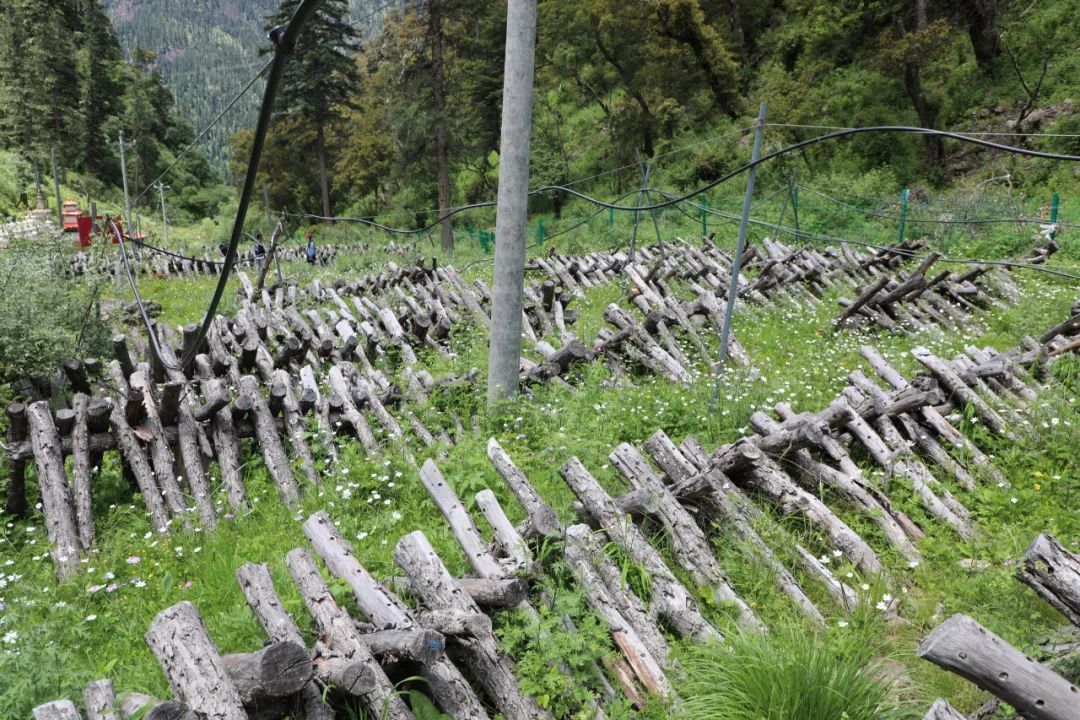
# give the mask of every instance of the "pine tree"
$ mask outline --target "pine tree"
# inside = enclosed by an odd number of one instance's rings
[[[330,191],[328,172],[327,129],[340,122],[360,79],[353,55],[359,46],[359,32],[345,20],[348,9],[348,0],[324,0],[304,27],[297,41],[297,47],[287,63],[278,100],[279,116],[300,120],[303,125],[313,130],[315,151],[318,163],[324,216],[331,216]],[[277,12],[267,18],[269,22],[267,29],[288,23],[299,4],[299,0],[283,0]]]

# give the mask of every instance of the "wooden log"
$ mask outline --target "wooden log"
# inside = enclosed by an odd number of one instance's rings
[[[858,607],[858,597],[852,588],[836,578],[823,562],[797,544],[795,548],[796,556],[807,573],[819,580],[836,602],[846,613],[851,614]]]
[[[561,474],[602,529],[616,542],[623,547],[634,561],[641,564],[650,577],[653,587],[652,600],[661,616],[677,634],[703,642],[721,637],[718,631],[702,616],[692,595],[676,578],[655,548],[596,481],[575,456],[562,467]],[[740,623],[759,631],[765,628],[746,604],[720,577],[713,586],[714,591],[724,602],[733,604],[738,610]]]
[[[136,481],[144,503],[149,513],[153,527],[158,532],[166,532],[170,524],[170,519],[152,470],[140,443],[133,430],[128,424],[124,410],[118,405],[113,405],[110,417],[113,437]]]
[[[968,720],[966,718],[949,705],[949,703],[943,699],[936,699],[922,720]]]
[[[117,720],[116,696],[112,680],[103,679],[88,683],[84,690],[83,697],[88,720]]]
[[[74,392],[89,395],[93,393],[87,375],[87,371],[82,362],[73,359],[65,361],[62,365],[62,369],[70,382]]]
[[[294,392],[289,374],[283,370],[277,370],[274,374],[275,384],[283,388],[282,403],[284,423],[288,435],[290,448],[294,456],[299,457],[302,472],[308,481],[315,485],[320,485],[320,478],[315,463],[314,457],[305,437],[307,430],[302,419],[301,408]]]
[[[594,611],[608,627],[614,641],[626,658],[638,679],[649,691],[664,696],[672,690],[660,663],[666,660],[667,646],[662,637],[648,641],[639,634],[639,626],[646,628],[646,638],[654,632],[651,621],[643,608],[634,608],[629,597],[620,591],[618,598],[592,565],[594,561],[611,563],[604,554],[590,542],[591,531],[584,525],[568,526],[564,548],[565,559],[578,586]],[[637,609],[637,623],[633,622],[624,615]]]
[[[532,558],[531,553],[524,539],[509,520],[494,493],[488,488],[475,495],[476,504],[493,530],[502,552],[510,562],[510,571],[526,571],[530,569]]]
[[[378,628],[414,629],[417,623],[408,608],[392,593],[376,581],[355,558],[325,512],[321,511],[312,515],[302,526],[302,530],[331,572],[349,585],[360,609]],[[452,663],[444,658],[423,666],[422,673],[429,683],[433,695],[440,708],[454,717],[469,720],[487,720],[488,716],[466,680]]]
[[[478,606],[490,610],[502,609],[516,607],[526,600],[530,584],[523,578],[510,578],[492,579],[469,577],[457,577],[456,582],[472,599]],[[407,577],[392,577],[388,581],[397,592],[413,593]]]
[[[1080,625],[1080,557],[1068,551],[1051,535],[1043,533],[1035,538],[1025,551],[1016,572],[1018,579],[1033,589],[1039,596],[1064,615],[1074,624]]]
[[[486,578],[503,578],[509,573],[498,564],[490,553],[486,543],[455,492],[448,484],[438,468],[432,460],[428,459],[421,468],[420,475],[421,482],[450,526],[455,537],[477,575]]]
[[[918,656],[966,679],[1012,706],[1018,713],[1031,720],[1080,720],[1080,690],[1063,678],[1015,648],[968,616],[958,613],[940,624],[917,647]]]
[[[151,696],[140,693],[125,693],[120,704],[120,716],[126,720],[131,720],[137,717],[143,720],[201,720],[200,716],[185,704],[174,700],[161,701]]]
[[[240,469],[240,454],[231,411],[227,406],[214,411],[210,422],[211,438],[221,478],[222,485],[225,489],[230,506],[234,513],[245,513],[250,511],[250,504],[247,498]],[[202,384],[203,396],[228,398],[223,381],[203,375]]]
[[[184,388],[184,383],[176,380],[171,380],[162,387],[161,397],[158,403],[159,417],[162,427],[175,425],[177,422],[180,399]]]
[[[418,624],[433,629],[445,636],[472,638],[484,637],[492,632],[492,622],[489,617],[481,613],[467,613],[451,609],[437,609],[421,610],[416,612],[415,617]]]
[[[1005,420],[995,411],[976,393],[969,388],[946,361],[936,357],[926,349],[920,347],[912,349],[911,354],[921,363],[926,366],[952,395],[959,405],[970,405],[974,408],[980,419],[995,434],[1011,436],[1006,430]]]
[[[459,648],[473,671],[474,676],[500,713],[509,720],[549,719],[553,716],[522,691],[514,675],[514,666],[509,657],[501,653],[493,635],[489,631],[483,635],[459,642]],[[465,614],[481,614],[478,606],[462,591],[421,532],[413,532],[400,539],[394,551],[394,560],[405,572],[429,608],[449,610]]]
[[[196,608],[190,602],[182,601],[156,614],[145,636],[147,642],[162,668],[176,699],[210,720],[248,720],[238,691],[228,677],[225,666],[216,646],[210,638]]]
[[[891,279],[888,275],[882,275],[855,300],[848,304],[834,323],[837,328],[843,328],[852,316],[868,303],[884,289]]]
[[[78,391],[73,400],[75,417],[72,433],[72,485],[74,500],[75,517],[80,545],[83,550],[89,550],[94,543],[93,520],[91,501],[91,459],[89,447],[89,428],[88,417],[89,397]]]
[[[130,377],[131,374],[135,372],[135,367],[128,349],[125,335],[119,334],[113,337],[113,345],[114,355],[120,366],[124,378]]]
[[[69,700],[58,700],[33,707],[33,714],[34,720],[81,720],[81,716],[78,711],[73,702]]]
[[[166,438],[156,402],[153,397],[153,389],[148,371],[145,364],[140,364],[137,370],[130,376],[130,387],[142,390],[144,417],[142,424],[148,434],[149,455],[155,478],[161,489],[166,506],[173,517],[187,523],[186,506],[178,481],[171,447]]]
[[[341,400],[343,417],[352,426],[357,437],[366,450],[373,453],[377,452],[378,448],[370,426],[352,400],[352,388],[344,377],[342,369],[335,364],[329,371],[327,377],[331,388]]]
[[[229,654],[221,658],[224,668],[242,703],[247,706],[256,705],[271,699],[285,697],[298,692],[312,679],[313,669],[310,657],[302,644],[289,641],[277,641],[254,652]]]
[[[358,686],[361,669],[367,669],[373,681],[372,687],[361,690],[357,693],[365,707],[370,711],[394,720],[410,720],[412,716],[400,696],[395,693],[393,686],[372,655],[370,650],[361,640],[349,617],[334,600],[311,556],[305,549],[295,549],[287,554],[286,563],[306,606],[314,619],[321,637],[316,647],[316,666],[327,664],[319,662],[320,657],[349,661],[357,668],[345,671],[341,662],[330,662],[328,681],[346,682],[352,687]]]
[[[203,462],[203,453],[200,445],[201,429],[194,417],[190,402],[186,398],[179,401],[177,412],[177,443],[186,478],[190,487],[201,522],[206,529],[213,530],[217,524],[217,516],[212,493]]]
[[[12,457],[9,449],[8,466],[8,481],[5,498],[4,512],[17,518],[25,517],[28,508],[25,489],[25,458],[18,458]],[[12,402],[4,409],[8,422],[7,438],[9,445],[26,442],[28,431],[26,417],[25,404],[21,402]]]
[[[27,410],[27,416],[31,441],[33,447],[36,470],[48,537],[52,548],[50,554],[60,579],[64,580],[79,572],[79,554],[80,542],[73,498],[65,473],[61,442],[47,402],[43,400],[31,404]]]
[[[514,463],[495,438],[489,438],[487,445],[487,454],[496,470],[510,488],[515,497],[526,513],[527,523],[524,533],[527,538],[538,537],[556,537],[561,535],[562,526],[555,511],[542,500],[525,475]]]
[[[879,558],[865,541],[818,498],[797,486],[775,462],[766,456],[758,460],[750,471],[734,477],[735,482],[746,485],[777,502],[784,514],[799,512],[825,532],[834,546],[867,575],[876,575],[882,573],[883,567]]]
[[[672,493],[652,471],[647,462],[634,447],[624,443],[609,455],[612,462],[638,491],[650,493],[657,507],[652,514],[659,519],[667,531],[667,537],[681,566],[688,571],[696,584],[704,588],[712,588],[714,600],[719,603],[733,602],[740,612],[740,619],[746,627],[761,630],[765,628],[751,610],[743,611],[745,604],[730,586],[730,582],[716,560],[705,533],[688,511],[680,504]],[[665,456],[668,461],[664,464],[680,478],[696,470],[663,432],[659,431],[646,442],[652,457]],[[819,625],[824,623],[824,618],[786,569],[774,560],[773,564],[782,590],[792,598],[804,615]]]
[[[299,491],[275,424],[266,401],[259,389],[259,383],[252,375],[241,377],[239,389],[241,396],[247,398],[252,404],[253,425],[267,469],[277,488],[282,501],[291,509],[299,505]]]

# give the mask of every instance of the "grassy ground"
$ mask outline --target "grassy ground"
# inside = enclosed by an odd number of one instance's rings
[[[199,606],[212,636],[224,652],[256,649],[264,638],[231,575],[244,562],[268,562],[287,608],[296,618],[308,618],[284,568],[284,553],[306,543],[296,521],[326,508],[363,563],[380,579],[397,573],[390,554],[400,535],[422,528],[453,571],[465,571],[465,558],[400,450],[389,447],[377,458],[348,443],[338,465],[326,464],[322,488],[309,490],[295,516],[280,503],[254,448],[245,448],[245,480],[255,507],[248,517],[224,517],[215,534],[177,529],[169,535],[154,534],[140,502],[125,487],[114,457],[100,469],[94,497],[98,544],[81,577],[64,585],[56,583],[40,514],[25,522],[7,522],[0,533],[0,678],[0,717],[25,718],[34,704],[58,697],[78,697],[87,680],[114,677],[119,688],[166,695],[168,688],[142,637],[155,612],[184,598]],[[718,409],[712,409],[713,381],[704,373],[688,388],[653,378],[636,379],[633,387],[614,386],[602,366],[577,370],[573,391],[545,385],[497,420],[482,416],[482,394],[475,387],[439,394],[422,414],[429,428],[448,427],[451,409],[466,420],[479,411],[483,432],[466,437],[437,462],[467,504],[478,490],[491,486],[516,521],[520,512],[484,454],[486,438],[494,435],[566,521],[572,521],[571,496],[557,469],[575,455],[612,491],[623,486],[606,455],[621,441],[639,443],[660,427],[676,440],[693,433],[707,449],[745,434],[750,413],[785,399],[798,410],[819,410],[835,397],[849,371],[862,365],[857,348],[871,342],[906,373],[916,369],[906,351],[921,344],[947,357],[968,342],[1006,348],[1064,318],[1076,289],[1065,280],[1030,274],[1016,276],[1024,292],[1021,304],[990,316],[974,336],[892,336],[881,333],[832,333],[828,321],[836,314],[835,296],[817,308],[776,305],[738,314],[734,329],[765,376],[753,381],[739,369],[724,375]],[[889,578],[864,578],[837,559],[831,565],[853,588],[865,585],[863,605],[850,617],[841,614],[813,582],[806,585],[816,601],[835,612],[822,636],[827,644],[871,646],[893,662],[903,698],[924,711],[933,698],[944,694],[964,711],[979,703],[972,687],[915,659],[914,646],[934,624],[955,611],[967,612],[1015,644],[1027,648],[1064,621],[1012,577],[1012,564],[1035,533],[1048,530],[1067,542],[1080,536],[1073,493],[1080,491],[1076,449],[1078,364],[1066,361],[1056,367],[1062,381],[1027,410],[1017,444],[975,434],[1009,478],[1012,487],[981,486],[970,495],[951,488],[973,512],[981,533],[969,544],[927,519],[900,481],[891,480],[890,496],[930,532],[920,547],[925,561],[913,568],[889,551],[870,522],[849,512],[843,516],[883,554]],[[542,615],[554,638],[541,645],[533,630],[508,613],[497,619],[506,644],[513,647],[527,688],[560,713],[573,712],[591,685],[570,686],[547,662],[558,656],[578,668],[612,651],[605,634],[589,616],[552,553],[551,585],[558,590],[560,606],[580,623],[580,634],[562,632],[550,612]],[[764,573],[718,532],[715,547],[735,585],[772,629],[808,630]],[[213,280],[142,280],[144,295],[162,304],[166,321],[178,324],[199,320]],[[486,336],[460,327],[453,334],[455,358],[421,357],[435,375],[486,366]],[[822,555],[829,552],[817,535],[796,520],[771,515],[762,528],[787,560],[793,540]],[[617,284],[594,290],[575,306],[581,313],[577,333],[590,339],[603,324],[602,309],[626,291]],[[331,277],[367,272],[386,259],[379,252],[344,256],[329,271],[290,266],[284,271],[303,281],[312,271]],[[557,242],[566,252],[605,245],[607,229],[599,227]],[[901,622],[887,623],[875,606],[886,594],[901,598]],[[663,232],[695,232],[694,222],[674,216],[664,218]],[[463,246],[453,260],[458,267],[491,257]],[[706,607],[721,629],[733,630],[727,607]],[[623,563],[628,582],[647,589],[648,579],[630,563]],[[490,278],[490,265],[480,262],[465,273]],[[658,718],[670,712],[656,703],[639,715]],[[109,284],[105,297],[125,298],[124,288]],[[346,587],[333,583],[336,596],[351,607]],[[635,714],[625,708],[612,708],[611,718]],[[1075,262],[1075,250],[1066,250],[1065,262]],[[439,253],[417,247],[417,257]]]

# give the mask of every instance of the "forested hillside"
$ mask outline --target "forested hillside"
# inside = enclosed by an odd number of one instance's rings
[[[534,184],[563,183],[650,158],[671,190],[713,179],[749,153],[733,136],[671,156],[671,151],[751,125],[759,101],[769,102],[767,147],[820,133],[790,125],[838,126],[896,124],[987,132],[1076,132],[1080,127],[1072,103],[1080,68],[1075,46],[1080,24],[1071,2],[994,0],[840,1],[656,0],[634,3],[611,0],[540,0],[532,169]],[[438,136],[444,127],[452,205],[493,197],[496,180],[505,5],[475,0],[436,0],[389,14],[380,32],[366,41],[357,59],[361,76],[340,120],[328,126],[333,206],[344,214],[384,213],[391,209],[427,210],[438,206]],[[771,166],[765,172],[861,173],[881,167],[893,187],[910,181],[944,185],[965,177],[1010,185],[1075,184],[1074,169],[989,156],[938,138],[874,134],[815,148],[789,167]],[[311,163],[296,162],[312,144],[310,128],[292,126],[272,144],[265,165],[276,206],[315,210],[320,189]],[[612,197],[638,185],[638,169],[632,168],[592,181],[594,194]],[[1064,152],[1080,150],[1076,138],[1028,138],[1004,135],[989,138]],[[562,197],[538,199],[537,209],[558,211]],[[233,142],[245,147],[243,132]]]
[[[0,148],[10,151],[0,178],[0,213],[18,212],[36,204],[24,197],[38,166],[48,179],[50,152],[56,152],[60,182],[68,183],[68,170],[80,173],[72,182],[81,196],[96,198],[121,183],[118,137],[121,130],[126,134],[129,181],[133,195],[140,195],[195,137],[191,125],[176,113],[173,96],[145,53],[136,53],[133,63],[124,61],[112,24],[97,2],[14,0],[6,4],[0,22]],[[230,193],[220,185],[221,175],[197,152],[185,155],[170,174],[179,213],[192,218],[213,214]]]
[[[278,8],[276,0],[172,0],[166,3],[143,0],[104,0],[103,5],[115,25],[121,46],[129,56],[143,49],[152,52],[154,65],[174,93],[180,113],[197,127],[204,127],[219,113],[265,61],[259,54],[266,48],[265,17]],[[260,82],[255,92],[247,93],[223,121],[207,134],[201,148],[216,165],[224,166],[226,142],[230,134],[251,124],[256,114],[262,86]],[[403,0],[350,0],[348,20],[364,34],[374,33],[388,8],[404,6]]]

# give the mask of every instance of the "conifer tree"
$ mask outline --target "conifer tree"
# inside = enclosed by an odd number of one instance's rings
[[[359,76],[353,55],[359,46],[359,32],[345,20],[348,9],[348,0],[323,0],[305,26],[298,40],[296,48],[286,67],[278,100],[279,115],[300,120],[303,126],[312,131],[320,178],[323,215],[331,216],[330,191],[328,172],[327,130],[342,119],[343,113],[358,85]],[[269,17],[267,29],[288,23],[299,4],[299,0],[283,0],[277,12]],[[302,153],[298,147],[297,161],[301,162]]]

